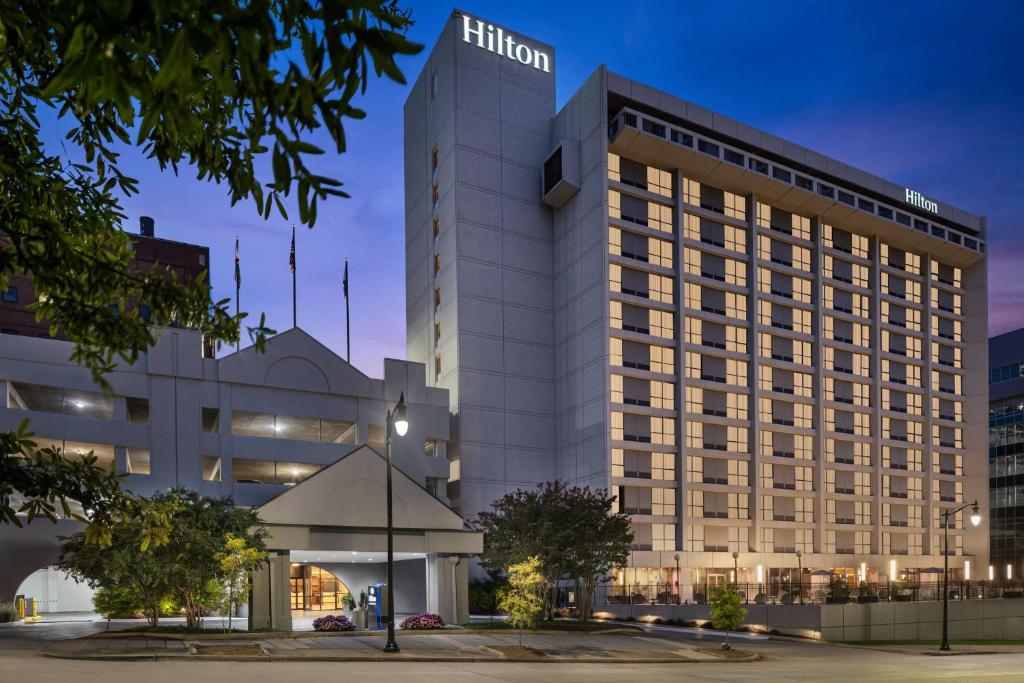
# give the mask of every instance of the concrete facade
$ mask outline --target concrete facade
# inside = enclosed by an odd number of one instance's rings
[[[405,483],[445,510],[445,524],[463,523],[446,507],[447,451],[450,424],[446,391],[425,385],[423,365],[386,359],[383,380],[367,377],[298,328],[269,339],[264,354],[250,348],[216,359],[203,357],[199,332],[164,328],[156,345],[133,365],[122,365],[107,376],[113,394],[101,394],[86,370],[68,359],[71,343],[0,334],[0,429],[11,430],[27,418],[40,446],[53,445],[69,453],[93,451],[103,465],[111,462],[126,475],[123,486],[141,496],[180,485],[213,497],[230,496],[240,505],[258,506],[270,503],[368,444],[382,454],[386,411],[405,395],[409,433],[393,439],[393,460]],[[25,579],[38,570],[23,587],[57,597],[40,607],[62,610],[81,608],[81,597],[67,581],[57,581],[45,567],[58,559],[57,536],[73,533],[79,525],[65,520],[54,526],[43,519],[21,529],[3,527],[0,545],[5,559],[0,575],[0,600],[11,599]],[[376,468],[361,474],[360,506],[377,511],[365,519],[350,515],[349,527],[374,524],[384,511],[384,462],[374,453]],[[478,552],[477,545],[450,547],[442,540],[416,548],[422,566],[431,552]],[[288,605],[289,545],[273,547],[284,554],[284,582],[275,598]],[[330,491],[307,502],[328,513],[342,505]],[[317,521],[312,512],[306,517],[292,515],[290,523],[305,529]],[[417,582],[417,604],[427,607],[427,590],[423,578]],[[365,535],[335,549],[360,550]],[[433,593],[449,590],[448,583],[432,588]],[[346,490],[355,493],[359,485],[350,481]]]
[[[622,511],[634,515],[635,552],[618,582],[654,593],[693,583],[737,581],[785,585],[796,572],[800,550],[805,571],[828,569],[849,581],[918,578],[918,570],[942,564],[940,511],[976,500],[986,509],[986,220],[599,67],[558,113],[553,106],[554,49],[501,27],[502,34],[551,54],[550,73],[497,53],[466,32],[481,19],[455,11],[406,103],[408,357],[435,366],[433,384],[448,387],[460,443],[453,451],[451,490],[468,518],[509,490],[555,477],[615,490]],[[987,514],[980,529],[965,530],[959,517],[950,531],[953,574],[982,573],[988,565]],[[524,261],[552,271],[509,301],[506,270]],[[510,321],[515,333],[552,341],[553,363],[541,344],[509,354]],[[523,242],[512,220],[530,207],[529,226],[551,230]],[[530,306],[542,311],[551,300],[551,316],[521,316]],[[517,448],[511,439],[532,439],[536,449]],[[530,364],[510,367],[512,357]]]

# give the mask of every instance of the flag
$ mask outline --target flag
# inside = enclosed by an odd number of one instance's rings
[[[235,254],[235,272],[234,276],[236,287],[240,286],[241,280],[240,261],[239,242],[238,237],[236,237]]]
[[[345,264],[343,282],[343,289],[344,295],[347,300],[349,293],[349,286],[348,265],[347,258]]]
[[[296,273],[296,265],[295,242],[295,228],[293,224],[293,229],[291,243],[290,255],[289,259],[290,269],[292,273]]]

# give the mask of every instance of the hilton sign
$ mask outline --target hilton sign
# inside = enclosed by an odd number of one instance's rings
[[[523,43],[517,43],[511,35],[505,33],[503,29],[463,15],[463,40],[467,43],[474,44],[478,47],[505,57],[546,73],[550,73],[550,58],[547,53],[531,47]]]
[[[936,202],[927,198],[918,192],[905,188],[905,202],[917,207],[934,213],[938,213],[938,206]]]

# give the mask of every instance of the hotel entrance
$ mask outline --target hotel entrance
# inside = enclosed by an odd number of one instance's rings
[[[292,610],[307,611],[344,610],[346,597],[350,594],[346,585],[334,575],[318,566],[306,564],[292,564],[290,570],[290,598]]]

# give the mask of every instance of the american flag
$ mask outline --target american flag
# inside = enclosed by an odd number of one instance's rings
[[[241,280],[240,262],[239,241],[236,235],[235,256],[235,273],[234,277],[236,286],[240,286]]]
[[[296,270],[295,241],[295,228],[293,224],[293,226],[290,253],[289,259],[290,269],[293,274]]]
[[[343,289],[344,295],[347,300],[349,293],[349,287],[348,266],[348,262],[346,258],[345,264],[343,280]]]

